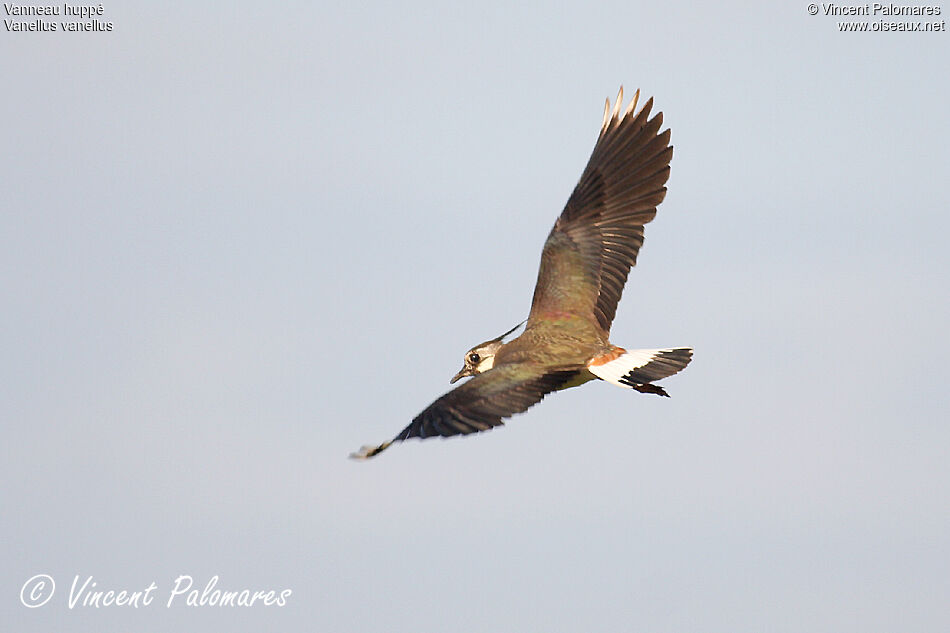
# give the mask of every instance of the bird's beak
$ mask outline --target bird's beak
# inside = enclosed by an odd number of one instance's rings
[[[471,375],[467,367],[463,367],[450,381],[450,384],[453,384],[463,377]]]

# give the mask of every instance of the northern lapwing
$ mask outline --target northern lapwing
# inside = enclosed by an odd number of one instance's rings
[[[598,379],[641,392],[669,396],[665,390],[654,382],[680,372],[692,359],[691,347],[628,351],[609,342],[609,332],[629,271],[634,266],[644,235],[644,225],[654,219],[657,205],[664,199],[672,154],[669,128],[661,133],[662,112],[650,118],[652,97],[635,113],[639,90],[627,108],[621,112],[622,87],[613,107],[607,99],[601,130],[588,164],[544,244],[538,277],[525,330],[510,342],[506,340],[520,325],[500,336],[471,348],[465,355],[463,368],[449,381],[453,383],[465,376],[473,378],[433,402],[393,439],[377,446],[365,446],[350,456],[359,459],[374,457],[395,442],[413,438],[445,437],[488,430],[503,423],[504,419],[528,409],[549,393]]]

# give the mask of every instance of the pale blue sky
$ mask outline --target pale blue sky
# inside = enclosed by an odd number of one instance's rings
[[[6,438],[0,462],[0,629],[22,632],[207,630],[369,632],[468,631],[941,632],[950,628],[950,400],[947,396],[950,142],[947,33],[838,33],[834,17],[808,16],[805,3],[526,4],[492,3],[452,9],[423,5],[227,5],[104,3],[113,33],[0,33],[3,76],[0,217],[0,413]],[[676,146],[669,187],[617,312],[612,339],[626,347],[695,346],[689,370],[664,382],[672,399],[645,396],[597,383],[556,395],[499,430],[477,437],[404,443],[369,464],[345,459],[359,445],[388,439],[446,389],[467,347],[500,333],[526,316],[543,241],[586,162],[600,125],[603,103],[621,85],[655,97]],[[285,608],[67,609],[68,586],[77,573],[107,588],[143,589],[154,580],[165,597],[179,573],[229,589],[293,589]],[[17,598],[25,580],[41,572],[55,577],[58,592],[44,608],[26,609]]]

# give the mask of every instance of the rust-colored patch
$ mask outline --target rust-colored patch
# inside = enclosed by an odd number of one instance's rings
[[[617,346],[612,346],[611,350],[588,361],[588,366],[600,366],[615,360],[627,352],[627,350]]]

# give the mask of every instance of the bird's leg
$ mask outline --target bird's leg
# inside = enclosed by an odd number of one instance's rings
[[[633,385],[633,389],[634,389],[642,393],[650,393],[658,395],[665,397],[670,397],[668,393],[661,387],[653,384],[647,383],[641,384]]]

